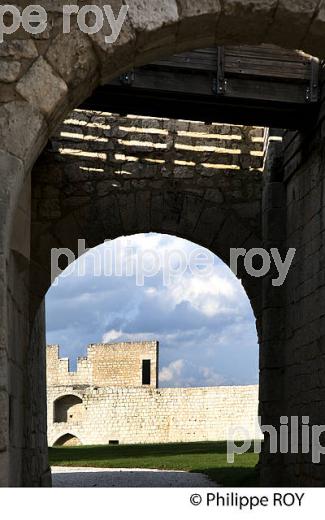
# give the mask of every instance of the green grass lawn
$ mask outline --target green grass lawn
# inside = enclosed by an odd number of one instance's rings
[[[258,455],[251,451],[245,454],[236,456],[234,464],[227,464],[227,442],[198,442],[196,443],[167,444],[123,445],[116,446],[110,445],[96,446],[62,447],[49,448],[50,465],[59,466],[92,467],[105,468],[130,468],[176,470],[204,473],[221,486],[235,486],[249,487],[258,485],[258,476],[255,467],[258,461]]]

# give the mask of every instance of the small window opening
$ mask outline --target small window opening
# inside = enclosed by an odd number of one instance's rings
[[[142,363],[142,385],[150,385],[151,383],[151,360],[143,360]]]

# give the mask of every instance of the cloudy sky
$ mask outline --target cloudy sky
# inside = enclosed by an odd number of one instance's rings
[[[46,302],[47,314],[47,343],[61,345],[61,356],[69,356],[74,368],[76,357],[86,355],[86,346],[90,343],[157,339],[160,343],[160,386],[170,387],[256,384],[258,380],[258,350],[254,316],[247,297],[240,283],[223,263],[208,251],[184,240],[165,235],[148,234],[124,238],[106,243],[85,255],[73,264],[56,281],[48,293]]]

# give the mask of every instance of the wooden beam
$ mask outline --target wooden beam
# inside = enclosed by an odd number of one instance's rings
[[[235,124],[258,125],[293,129],[308,126],[316,118],[318,107],[319,77],[319,64],[318,60],[299,52],[279,49],[273,46],[247,47],[240,46],[198,50],[177,55],[129,72],[106,86],[98,89],[91,98],[84,103],[81,107],[117,112],[121,111],[141,115],[150,115],[157,117],[196,119],[209,122],[227,122]]]

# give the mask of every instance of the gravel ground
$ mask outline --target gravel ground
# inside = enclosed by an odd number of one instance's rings
[[[207,476],[202,474],[177,471],[147,470],[141,469],[114,469],[80,468],[52,467],[52,473],[53,487],[165,487],[191,487],[195,488],[200,487],[217,487]]]

